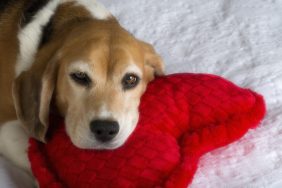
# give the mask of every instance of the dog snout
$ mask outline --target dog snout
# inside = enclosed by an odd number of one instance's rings
[[[95,137],[98,141],[105,142],[112,140],[117,134],[119,131],[119,126],[118,122],[114,121],[106,120],[95,120],[90,123],[90,128]]]

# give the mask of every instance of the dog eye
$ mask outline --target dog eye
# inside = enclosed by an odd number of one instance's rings
[[[123,89],[130,89],[135,87],[139,82],[140,78],[134,74],[126,74],[122,80]]]
[[[91,82],[91,80],[87,74],[83,72],[73,72],[75,73],[71,73],[70,76],[72,79],[73,80],[77,83],[84,86],[88,86]]]

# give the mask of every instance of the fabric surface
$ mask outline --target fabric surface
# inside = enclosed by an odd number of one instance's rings
[[[30,175],[27,174],[27,173],[13,165],[8,161],[5,159],[1,157],[0,158],[0,187],[3,188],[17,187],[21,188],[30,188],[34,186],[33,181]]]
[[[248,129],[258,125],[265,113],[265,108],[263,98],[250,90],[242,89],[231,83],[217,76],[200,74],[177,74],[158,78],[151,82],[141,100],[140,109],[140,118],[136,129],[126,143],[121,147],[115,150],[80,150],[72,144],[64,129],[63,121],[53,117],[50,123],[51,129],[48,136],[48,143],[44,144],[33,139],[30,140],[29,157],[33,172],[41,188],[47,188],[68,187],[72,188],[103,187],[121,188],[146,187],[186,188],[191,181],[197,168],[199,158],[205,153],[221,146],[228,144],[244,135]]]
[[[126,0],[100,0],[121,22],[123,26],[139,38],[152,43],[165,61],[167,73],[186,72],[198,72],[218,74],[234,82],[240,86],[250,88],[262,94],[266,100],[267,114],[262,124],[256,129],[249,132],[239,141],[228,146],[208,153],[201,158],[200,163],[191,187],[219,188],[228,186],[228,188],[254,187],[259,188],[282,188],[282,75],[282,13],[282,0],[276,0],[175,0],[171,1],[167,0],[136,0],[132,1]],[[18,169],[12,168],[5,160],[0,160],[0,185],[9,188],[30,188],[22,183],[25,177],[18,173]],[[10,176],[11,170],[16,176]]]

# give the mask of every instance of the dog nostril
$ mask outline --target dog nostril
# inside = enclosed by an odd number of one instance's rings
[[[119,126],[117,122],[116,121],[100,120],[95,120],[90,123],[90,129],[94,135],[96,139],[102,142],[106,142],[111,140],[116,136],[119,131]]]

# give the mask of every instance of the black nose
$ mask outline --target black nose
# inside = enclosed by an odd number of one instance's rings
[[[93,133],[94,134],[96,139],[102,142],[106,142],[112,140],[117,134],[119,130],[119,126],[118,122],[114,121],[104,120],[95,120],[90,123],[90,128]]]

